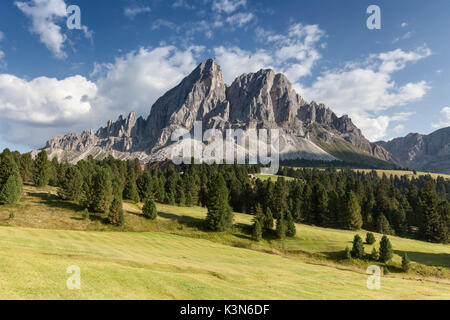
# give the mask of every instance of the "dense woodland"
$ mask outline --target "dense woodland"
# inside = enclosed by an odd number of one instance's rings
[[[257,242],[267,232],[274,232],[280,238],[291,237],[296,234],[294,222],[332,228],[352,230],[364,229],[388,235],[395,235],[442,243],[449,243],[450,215],[450,181],[442,178],[433,179],[429,176],[408,177],[379,177],[375,171],[368,173],[357,173],[349,169],[297,169],[285,167],[281,169],[277,181],[263,181],[252,176],[260,170],[259,166],[237,165],[191,165],[178,168],[170,165],[163,169],[156,164],[143,169],[138,161],[122,161],[109,157],[103,160],[88,159],[73,165],[55,160],[49,161],[44,150],[33,160],[30,154],[22,154],[5,149],[0,155],[0,204],[14,204],[21,198],[23,182],[40,187],[50,185],[58,188],[58,195],[63,199],[75,202],[86,208],[85,215],[89,216],[89,212],[103,213],[109,223],[120,225],[124,223],[122,201],[144,202],[143,214],[150,219],[155,219],[157,214],[154,201],[173,205],[186,206],[198,205],[209,208],[204,227],[213,231],[225,231],[232,227],[233,211],[254,215],[252,236]],[[295,178],[288,180],[280,176]]]

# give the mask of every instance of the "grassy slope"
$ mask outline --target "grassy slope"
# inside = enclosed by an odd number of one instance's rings
[[[208,233],[197,229],[206,213],[204,208],[183,208],[164,205],[157,205],[160,216],[157,222],[146,221],[140,214],[139,205],[125,203],[127,221],[125,227],[117,228],[102,224],[95,215],[91,221],[81,220],[81,208],[48,195],[31,187],[26,187],[27,195],[18,206],[0,208],[0,225],[16,226],[12,228],[0,227],[0,298],[182,298],[207,299],[262,298],[267,299],[288,298],[297,299],[320,298],[387,298],[449,298],[450,286],[448,280],[407,280],[403,274],[393,274],[383,279],[381,292],[374,292],[366,289],[365,284],[367,277],[364,273],[366,265],[341,265],[322,258],[333,254],[350,245],[355,232],[327,229],[297,225],[298,237],[283,242],[267,239],[256,246],[244,231],[251,221],[249,215],[235,214],[236,229],[230,234]],[[423,271],[428,277],[434,274],[449,279],[450,246],[391,237],[394,249],[408,252],[413,262],[414,273],[406,278],[417,277]],[[83,275],[83,291],[71,292],[65,288],[65,269],[72,264],[80,265]],[[101,230],[106,232],[83,232],[33,229],[23,227],[58,229]],[[147,233],[127,232],[111,232],[120,230],[131,231],[152,231]],[[9,221],[8,216],[12,210],[15,214],[15,219]],[[421,264],[446,266],[448,267],[429,267]],[[394,260],[398,264],[400,259],[397,254]],[[366,252],[371,252],[371,247],[366,246]],[[421,289],[420,293],[416,290],[419,285]]]

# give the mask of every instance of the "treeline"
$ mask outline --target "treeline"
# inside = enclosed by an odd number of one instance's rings
[[[0,190],[9,196],[0,196],[0,203],[15,203],[20,195],[23,181],[41,187],[48,184],[57,188],[60,198],[76,202],[91,212],[104,213],[112,224],[123,224],[122,199],[145,203],[149,218],[155,219],[154,201],[181,206],[201,206],[209,208],[205,224],[209,230],[224,231],[232,227],[233,211],[254,215],[252,235],[255,240],[261,239],[265,232],[275,233],[278,237],[295,236],[295,222],[325,227],[355,230],[362,228],[388,235],[396,235],[443,243],[449,242],[450,214],[450,182],[441,178],[435,180],[428,176],[410,178],[404,177],[379,177],[375,171],[368,173],[358,173],[351,170],[282,168],[279,174],[296,178],[291,181],[280,177],[276,181],[255,179],[253,174],[259,172],[260,166],[238,165],[188,165],[176,168],[171,165],[163,170],[157,166],[143,169],[138,160],[122,161],[109,157],[103,160],[95,160],[91,157],[74,165],[54,160],[49,161],[45,151],[40,152],[34,161],[28,153],[23,155],[5,150],[0,156]]]

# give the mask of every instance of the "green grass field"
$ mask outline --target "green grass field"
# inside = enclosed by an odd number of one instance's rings
[[[201,223],[207,213],[204,208],[184,208],[158,204],[159,217],[157,221],[144,220],[140,212],[140,204],[124,203],[127,223],[122,227],[112,227],[101,222],[102,217],[94,215],[90,220],[82,220],[81,215],[82,208],[56,198],[53,189],[40,190],[27,186],[25,195],[18,205],[0,207],[0,298],[7,299],[450,299],[450,246],[399,238],[390,236],[395,252],[393,272],[381,279],[381,290],[373,291],[366,288],[367,275],[364,271],[370,262],[342,262],[335,259],[336,254],[351,244],[355,232],[320,228],[297,224],[297,237],[284,241],[267,238],[257,245],[250,240],[247,230],[251,222],[251,215],[235,214],[235,229],[229,233],[209,233],[201,230]],[[82,275],[82,288],[78,292],[66,289],[67,269],[70,265],[80,266]],[[395,272],[400,262],[400,253],[407,251],[413,263],[410,274]],[[11,212],[15,215],[14,219],[8,219]],[[366,253],[373,249],[366,245]]]

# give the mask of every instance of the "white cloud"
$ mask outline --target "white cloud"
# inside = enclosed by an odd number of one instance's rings
[[[391,118],[392,121],[405,121],[409,120],[411,116],[415,114],[415,112],[402,112],[394,114]]]
[[[415,51],[405,52],[399,49],[371,56],[365,64],[350,63],[345,70],[329,71],[320,76],[311,87],[302,89],[306,99],[313,99],[326,104],[339,115],[348,114],[368,139],[374,141],[386,136],[386,131],[391,120],[400,121],[401,115],[397,115],[390,119],[385,116],[378,116],[381,112],[394,107],[403,106],[411,102],[421,99],[428,91],[430,87],[427,81],[411,82],[401,86],[392,80],[391,73],[406,68],[407,62],[414,63],[430,55],[432,51],[427,48],[419,48]]]
[[[404,28],[409,25],[405,22],[404,21],[401,25],[402,28]]]
[[[91,100],[96,97],[97,91],[96,85],[83,77],[79,76],[70,77],[62,80],[44,77],[36,78],[30,81],[25,80],[9,74],[0,74],[0,104],[1,118],[31,123],[50,125],[57,121],[70,121],[75,120],[87,114],[91,111]]]
[[[439,123],[432,124],[432,127],[436,129],[450,126],[450,107],[444,107],[441,111],[441,115],[442,115],[440,120]]]
[[[62,29],[59,24],[64,23],[65,25],[67,14],[67,7],[64,0],[31,0],[28,2],[17,1],[13,3],[27,16],[31,19],[32,23],[30,30],[30,32],[39,35],[41,41],[53,54],[56,58],[63,59],[68,56],[64,50],[64,44],[67,39],[67,35],[63,34]],[[82,30],[86,38],[92,40],[93,32],[89,30],[86,26],[82,26]]]
[[[241,27],[245,25],[254,19],[254,15],[251,13],[237,13],[237,14],[230,16],[227,19],[226,17],[226,22],[230,24],[231,26],[236,27]]]
[[[240,6],[245,7],[246,5],[246,0],[214,0],[213,3],[212,7],[213,11],[219,12],[219,13],[223,12],[227,14],[230,14],[237,10]]]
[[[151,30],[157,30],[161,28],[161,27],[165,27],[170,29],[174,29],[178,30],[179,29],[177,25],[174,23],[170,21],[162,19],[156,19],[152,24]]]
[[[261,28],[257,29],[257,36],[260,41],[264,43],[263,47],[252,52],[236,47],[227,47],[221,46],[214,49],[215,55],[218,62],[223,68],[225,80],[229,83],[243,73],[254,72],[262,68],[272,68],[279,72],[285,73],[291,81],[297,81],[301,78],[311,74],[312,69],[317,61],[321,58],[317,48],[325,33],[316,25],[311,25],[293,24],[286,34],[277,34],[266,31]]]
[[[186,0],[178,0],[173,3],[172,8],[181,8],[188,9],[192,9],[196,8],[194,6],[189,4]]]
[[[136,16],[140,14],[151,12],[151,8],[149,7],[144,7],[135,6],[131,7],[128,7],[124,9],[124,14],[127,18],[132,19]]]
[[[405,127],[405,126],[401,124],[398,125],[393,128],[393,132],[398,135],[402,133],[403,131],[404,133]]]
[[[55,23],[67,16],[65,0],[32,0],[29,2],[15,2],[15,5],[26,15],[32,19],[32,25],[31,32],[38,34],[42,43],[44,43],[51,52],[58,58],[65,58],[66,54],[63,50],[66,37],[61,31],[61,27]]]
[[[124,56],[116,59],[114,64],[98,65],[95,70],[97,75],[100,75],[97,81],[99,92],[99,98],[96,102],[97,108],[103,108],[111,114],[125,113],[134,110],[137,114],[141,114],[147,116],[153,103],[163,94],[169,89],[176,85],[197,66],[198,62],[197,56],[204,49],[201,47],[190,47],[185,50],[181,50],[173,46],[164,46],[151,49],[142,48],[135,52],[131,52]]]

